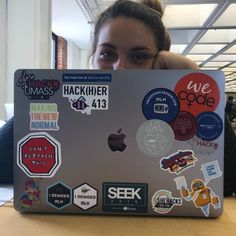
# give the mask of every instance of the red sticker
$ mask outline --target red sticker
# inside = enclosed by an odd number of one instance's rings
[[[60,144],[53,138],[48,134],[43,132],[39,133],[30,134],[21,139],[18,143],[17,164],[28,176],[33,177],[52,177],[57,171],[61,164],[61,153]]]
[[[217,107],[219,103],[220,96],[220,92],[217,84],[214,79],[207,75],[202,73],[192,73],[185,76],[177,83],[175,88],[175,92],[180,102],[180,110],[184,111],[188,111],[192,113],[192,114],[196,116],[201,112],[208,111],[214,111]]]
[[[191,138],[195,135],[197,127],[197,122],[194,116],[190,113],[185,111],[180,111],[176,119],[170,123],[175,135],[175,139],[182,141],[183,141],[187,140]]]

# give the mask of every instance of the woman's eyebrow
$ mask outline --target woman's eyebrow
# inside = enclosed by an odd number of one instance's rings
[[[130,50],[131,52],[136,51],[141,51],[145,50],[146,51],[150,51],[154,53],[157,53],[157,49],[153,49],[148,47],[142,46],[138,46],[136,47],[135,47]]]
[[[116,48],[113,44],[109,43],[102,43],[98,45],[100,46],[98,47],[110,47],[108,48],[116,49]]]

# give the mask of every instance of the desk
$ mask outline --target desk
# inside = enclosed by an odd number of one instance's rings
[[[138,235],[149,236],[153,235],[158,236],[166,236],[170,235],[179,236],[190,236],[194,235],[199,236],[211,235],[216,236],[231,236],[236,235],[236,198],[226,198],[224,204],[224,214],[220,217],[216,219],[165,217],[150,217],[116,216],[92,216],[70,215],[31,214],[21,214],[15,210],[12,204],[7,204],[1,207],[0,208],[0,236],[26,236],[30,235],[37,236],[41,235],[50,236],[69,236],[73,235],[80,236],[96,236],[100,235],[105,236],[115,236],[113,235],[125,236]]]

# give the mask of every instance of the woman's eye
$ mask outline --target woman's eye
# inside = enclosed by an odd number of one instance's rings
[[[153,58],[154,56],[148,53],[134,53],[129,57],[131,57],[131,61],[136,64],[140,64],[146,62],[148,60]]]
[[[103,60],[113,60],[115,57],[115,53],[110,51],[104,51],[100,52],[99,58]]]

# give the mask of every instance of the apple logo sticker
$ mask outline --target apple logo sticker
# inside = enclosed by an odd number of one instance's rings
[[[126,143],[125,145],[124,140],[126,136],[124,133],[121,133],[122,129],[121,127],[117,132],[116,134],[112,133],[114,134],[109,135],[108,140],[108,145],[113,152],[116,151],[124,152],[123,151],[125,150],[126,146]]]

